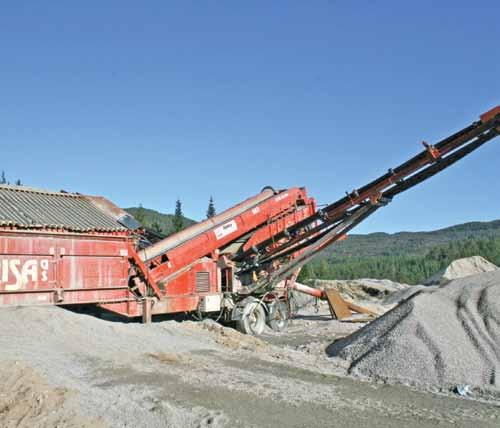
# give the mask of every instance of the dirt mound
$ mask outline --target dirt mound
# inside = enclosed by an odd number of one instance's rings
[[[447,283],[452,280],[478,274],[480,273],[498,270],[498,267],[482,257],[478,256],[472,256],[474,257],[465,258],[456,260],[443,270],[430,278],[425,283],[425,285],[442,285]]]
[[[451,387],[461,384],[496,390],[500,388],[500,283],[500,270],[451,281],[447,286],[431,292],[420,293],[402,303],[386,314],[347,338],[336,341],[326,349],[330,356],[340,358],[342,363],[347,364],[348,372],[354,375],[382,380],[441,387]]]
[[[165,402],[152,399],[155,389],[146,379],[139,389],[135,385],[134,373],[143,373],[146,367],[160,367],[166,371],[185,371],[194,356],[218,349],[216,343],[207,335],[197,334],[180,323],[169,321],[147,325],[132,323],[112,322],[54,307],[0,308],[0,323],[2,327],[0,338],[0,361],[17,361],[21,364],[19,369],[10,367],[1,370],[4,363],[0,363],[0,427],[100,427],[99,423],[112,427],[136,426],[161,427],[178,427],[219,426],[224,425],[217,421],[208,425],[203,422],[213,417],[209,410],[199,407],[186,409],[171,401]],[[124,384],[121,378],[133,377],[129,384]],[[147,374],[140,374],[136,379],[147,378]],[[80,414],[85,415],[89,419],[79,418]],[[95,421],[87,424],[87,420]]]
[[[73,409],[67,402],[71,394],[66,388],[54,388],[47,385],[42,377],[32,369],[17,362],[3,362],[0,366],[0,420],[0,426],[7,428],[29,428],[33,427],[46,428],[58,427],[65,428],[80,428],[105,427],[104,423],[97,419],[92,419],[79,415],[78,409]]]
[[[232,328],[225,327],[218,323],[210,319],[207,319],[202,322],[184,322],[184,328],[200,331],[206,331],[210,333],[214,339],[215,343],[228,348],[235,349],[241,349],[259,352],[263,351],[268,347],[267,343],[257,337],[243,334]]]
[[[419,291],[419,287],[395,282],[389,280],[369,279],[358,279],[354,280],[315,280],[313,283],[314,287],[321,289],[334,289],[340,292],[343,298],[356,304],[364,307],[378,314],[386,313],[402,300]]]
[[[408,289],[410,285],[397,283],[389,280],[367,279],[358,279],[356,280],[315,280],[313,285],[317,288],[324,289],[336,289],[345,297],[355,300],[375,300],[379,301],[396,292]]]

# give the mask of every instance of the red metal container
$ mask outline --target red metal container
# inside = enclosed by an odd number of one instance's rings
[[[129,259],[133,230],[123,225],[122,220],[134,220],[127,213],[104,199],[63,192],[52,192],[18,186],[0,185],[0,306],[13,305],[102,303],[130,300],[132,296],[128,288]]]
[[[0,230],[0,305],[67,304],[105,302],[111,302],[130,298],[128,286],[128,244],[130,239],[127,232],[94,235],[58,232],[38,231]]]

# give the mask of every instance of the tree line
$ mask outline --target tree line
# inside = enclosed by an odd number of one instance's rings
[[[175,204],[175,208],[173,220],[174,232],[180,232],[184,227],[184,215],[182,209],[182,201],[178,197]],[[209,219],[215,216],[216,214],[215,204],[212,195],[210,197],[206,213],[206,218]]]
[[[8,180],[6,176],[5,171],[2,170],[0,176],[0,184],[5,184],[9,185],[11,184]],[[15,180],[14,185],[22,186],[22,183],[20,179],[16,179],[18,180]]]
[[[347,257],[343,259],[321,259],[317,261],[313,261],[304,266],[299,277],[299,281],[310,279],[356,279],[363,278],[386,279],[402,283],[413,284],[420,284],[441,270],[445,268],[452,262],[457,259],[474,256],[481,256],[495,264],[500,266],[500,238],[495,237],[491,238],[471,238],[451,242],[433,247],[423,255],[405,254],[387,256],[365,257]]]
[[[145,210],[140,203],[139,208],[134,214],[136,220],[143,224],[154,232],[161,235],[167,235],[181,231],[186,227],[186,219],[184,215],[180,198],[175,201],[175,207],[174,214],[172,218],[172,227],[166,227],[157,220],[152,221],[149,225]],[[216,215],[216,211],[214,199],[210,196],[206,213],[206,218],[209,219]]]

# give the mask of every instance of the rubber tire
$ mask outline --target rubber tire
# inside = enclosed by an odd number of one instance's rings
[[[244,316],[241,320],[236,320],[236,326],[237,330],[245,334],[257,336],[263,333],[266,323],[266,315],[263,307],[259,303],[258,301],[253,301],[246,304],[244,308],[244,313],[248,314]]]
[[[290,315],[288,307],[286,303],[282,301],[277,301],[271,315],[271,317],[268,321],[269,327],[274,331],[278,332],[282,332],[286,330],[288,326]]]

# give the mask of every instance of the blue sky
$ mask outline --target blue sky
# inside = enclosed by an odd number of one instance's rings
[[[331,202],[419,152],[422,139],[433,143],[477,119],[479,114],[500,103],[499,1],[423,1],[415,2],[389,1],[170,1],[2,2],[0,17],[0,166],[12,180],[19,177],[30,186],[103,195],[122,206],[141,204],[165,212],[173,212],[175,199],[181,197],[185,214],[196,219],[203,218],[210,194],[220,211],[256,193],[267,184],[275,187],[306,186],[319,203]],[[404,195],[358,228],[358,232],[414,230],[429,230],[467,221],[500,219],[500,139],[495,140],[452,169]]]

